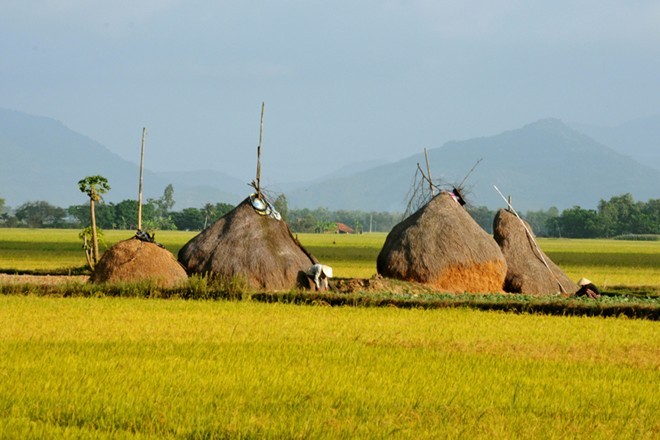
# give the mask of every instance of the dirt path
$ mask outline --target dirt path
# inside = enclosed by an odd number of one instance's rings
[[[0,284],[23,284],[25,283],[43,285],[53,285],[69,283],[84,283],[88,281],[88,276],[64,276],[42,275],[20,275],[0,274]]]

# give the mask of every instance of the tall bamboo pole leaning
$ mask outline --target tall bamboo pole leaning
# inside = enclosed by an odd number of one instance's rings
[[[138,208],[138,220],[137,229],[140,230],[142,229],[142,203],[143,181],[143,172],[144,152],[146,133],[146,127],[143,127],[142,135],[140,167],[139,180]]]
[[[264,109],[265,105],[263,101],[262,104],[261,113],[260,128],[259,141],[257,155],[258,153],[256,180],[257,198],[261,198],[260,182],[261,166],[260,158],[261,158],[262,137],[263,133],[263,129]]]
[[[508,200],[502,193],[496,185],[493,185],[495,189],[503,199],[507,202],[508,210],[516,216],[522,225],[528,237],[535,247],[537,252],[536,255],[541,261],[548,270],[559,286],[561,292],[565,294],[568,293],[557,276],[552,270],[543,255],[544,255],[536,240],[534,236],[518,213],[513,207],[510,200],[510,195]]]

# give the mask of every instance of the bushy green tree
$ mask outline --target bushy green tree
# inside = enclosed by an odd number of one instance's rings
[[[537,237],[538,236],[543,237],[556,236],[556,223],[555,219],[561,215],[557,207],[551,207],[546,211],[542,210],[536,211],[528,211],[523,218],[528,222]]]
[[[283,194],[279,194],[273,203],[274,208],[279,212],[281,216],[284,221],[287,221],[288,217],[288,202],[286,196]]]
[[[15,215],[17,219],[32,228],[55,227],[60,227],[63,225],[66,214],[66,210],[62,208],[54,206],[45,201],[37,201],[33,202],[27,202],[16,209]]]
[[[602,236],[603,230],[598,213],[594,210],[583,209],[577,205],[573,208],[564,210],[558,219],[561,235],[568,238],[596,238]]]
[[[195,208],[186,208],[181,211],[172,213],[172,220],[178,230],[200,230],[204,228],[205,220],[205,216],[202,210]]]
[[[641,212],[640,206],[636,203],[630,193],[613,197],[608,201],[601,200],[598,205],[598,211],[603,229],[604,236],[609,237],[625,234],[639,233],[640,214]]]
[[[149,199],[143,207],[143,217],[145,225],[144,229],[155,229],[166,230],[177,229],[171,218],[171,210],[175,204],[174,195],[174,189],[172,184],[168,184],[164,190],[163,195],[157,199]],[[150,216],[145,213],[145,209],[149,209],[151,214]]]
[[[493,224],[495,213],[484,206],[478,207],[468,207],[467,211],[475,221],[477,223],[486,231],[492,234],[493,230]]]
[[[216,203],[215,208],[215,216],[213,221],[216,221],[230,212],[235,208],[235,206],[231,204],[225,203],[219,202],[221,203]]]

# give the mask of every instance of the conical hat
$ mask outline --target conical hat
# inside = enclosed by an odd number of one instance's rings
[[[587,285],[592,283],[591,281],[585,278],[581,278],[578,282],[578,285],[582,286]]]

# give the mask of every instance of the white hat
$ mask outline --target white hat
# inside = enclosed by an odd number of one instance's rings
[[[333,276],[333,274],[332,267],[326,265],[322,265],[322,272],[327,276],[325,277],[332,278]]]
[[[592,283],[591,281],[585,278],[581,278],[578,282],[579,287],[580,286],[584,286]]]

